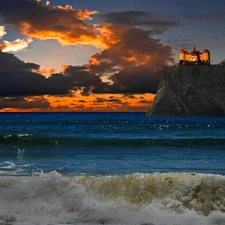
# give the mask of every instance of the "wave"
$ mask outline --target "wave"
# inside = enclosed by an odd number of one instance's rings
[[[136,174],[119,176],[95,177],[88,177],[86,176],[77,178],[79,183],[84,184],[91,193],[95,195],[100,199],[115,200],[124,200],[130,204],[147,205],[154,203],[160,204],[161,206],[178,212],[182,212],[186,210],[194,210],[207,216],[211,211],[218,211],[225,212],[225,176],[206,175],[193,173],[167,173],[163,174],[157,173],[153,174]]]
[[[0,211],[0,223],[20,225],[37,224],[108,224],[156,225],[189,225],[194,224],[215,225],[224,225],[225,219],[225,177],[218,175],[187,173],[174,173],[134,174],[119,176],[85,176],[65,177],[55,172],[47,174],[42,173],[29,177],[16,177],[2,176],[0,180],[0,200],[1,204]]]
[[[98,136],[100,137],[84,137],[86,136],[80,137],[73,136],[67,137],[59,137],[53,136],[49,137],[27,134],[15,134],[13,135],[0,135],[0,145],[11,146],[9,145],[26,147],[45,146],[75,146],[80,147],[78,146],[85,147],[105,147],[109,146],[124,147],[146,147],[151,146],[166,147],[170,146],[171,147],[177,147],[200,146],[213,146],[215,145],[220,146],[225,146],[225,138],[214,138],[210,137],[198,138],[165,138],[143,137],[119,137],[121,138],[115,137]]]

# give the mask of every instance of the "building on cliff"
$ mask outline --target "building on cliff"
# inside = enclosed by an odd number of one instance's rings
[[[179,59],[179,63],[182,64],[210,64],[210,53],[208,49],[206,49],[202,52],[199,51],[195,49],[195,46],[193,50],[193,51],[190,52],[186,51],[183,49],[180,50]]]

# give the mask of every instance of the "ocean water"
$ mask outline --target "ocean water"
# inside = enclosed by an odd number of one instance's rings
[[[146,117],[144,113],[0,113],[0,225],[12,224],[17,225],[35,224],[39,225],[86,224],[117,224],[150,225],[225,225],[225,118],[186,118]]]

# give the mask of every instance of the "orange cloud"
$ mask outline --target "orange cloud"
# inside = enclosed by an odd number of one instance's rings
[[[5,27],[4,26],[0,26],[0,39],[5,35],[8,33],[5,31]]]
[[[50,5],[48,1],[44,4],[40,1],[33,1],[17,0],[17,13],[13,13],[14,9],[14,0],[8,0],[5,4],[4,10],[0,9],[0,13],[3,18],[5,22],[11,24],[23,34],[31,38],[37,38],[35,39],[45,40],[52,39],[56,40],[63,45],[90,45],[94,46],[98,48],[104,49],[118,42],[118,36],[111,29],[107,24],[103,25],[95,25],[87,23],[88,20],[92,20],[92,16],[99,12],[95,10],[89,10],[85,9],[83,10],[75,9],[70,5],[63,6],[59,6],[55,7]],[[26,13],[28,12],[34,12],[32,13]]]
[[[4,40],[3,39],[3,43],[0,43],[0,48],[2,51],[3,52],[16,52],[22,50],[23,50],[28,47],[28,45],[34,40],[30,39],[25,40],[19,39],[16,40],[11,42]]]
[[[97,39],[98,45],[102,48],[100,49],[105,49],[110,47],[119,42],[120,40],[120,38],[115,31],[116,30],[113,30],[111,25],[109,24],[106,24],[102,25],[94,25],[95,29],[101,34],[97,35]]]
[[[71,66],[67,65],[62,65],[61,68],[62,72],[63,72]]]
[[[95,35],[94,33],[84,34],[79,33],[81,34],[76,33],[76,29],[71,27],[71,31],[66,31],[62,32],[56,31],[46,30],[28,29],[24,29],[23,28],[22,33],[30,37],[35,38],[42,40],[48,40],[50,39],[59,41],[63,46],[70,45],[90,45],[94,46],[98,48],[105,48],[105,44],[100,41]]]
[[[48,69],[50,70],[46,69],[40,68],[36,71],[39,73],[45,76],[48,76],[52,74],[56,73],[56,70],[54,68]]]
[[[50,3],[44,4],[40,1],[31,1],[17,0],[17,13],[12,13],[14,10],[14,1],[10,0],[5,3],[4,11],[0,9],[0,13],[3,17],[5,22],[12,24],[16,28],[23,34],[31,38],[36,38],[41,40],[54,39],[58,41],[63,45],[92,45],[97,47],[101,47],[104,45],[98,39],[97,34],[98,32],[93,25],[89,24],[85,21],[93,19],[91,16],[97,14],[98,12],[94,10],[78,10],[69,5],[63,6],[59,6],[55,7],[50,5]]]
[[[165,46],[157,39],[151,38],[148,30],[146,31],[142,29],[126,25],[115,25],[111,24],[106,26],[101,27],[101,32],[102,38],[107,37],[104,41],[108,47],[101,52],[91,56],[89,63],[94,65],[99,65],[105,62],[111,62],[114,67],[121,68],[131,68],[139,66],[144,66],[147,68],[151,68],[151,70],[157,70],[167,64],[167,61],[173,61],[172,57],[171,57],[174,53],[171,47]]]

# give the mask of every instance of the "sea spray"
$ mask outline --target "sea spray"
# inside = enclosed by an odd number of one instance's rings
[[[22,176],[0,176],[0,223],[17,225],[40,224],[104,224],[161,225],[176,225],[180,224],[189,225],[193,224],[216,225],[225,225],[225,204],[224,200],[225,194],[225,176],[184,173],[180,174],[176,173],[133,174],[121,176],[85,176],[65,177],[56,172],[52,172],[48,174],[41,173],[30,177]]]
[[[81,187],[81,185],[75,183],[55,172],[50,172],[52,173],[46,174],[41,173],[39,176],[25,177],[1,177],[0,182],[0,200],[1,204],[0,213],[2,220],[9,217],[8,214],[16,220],[20,222],[24,220],[30,222],[31,225],[38,221],[45,224],[45,221],[51,221],[56,219],[55,223],[58,224],[61,220],[66,221],[65,217],[67,212],[75,212],[81,208],[82,202],[81,200],[84,193],[84,188]],[[70,202],[73,201],[73,204]]]
[[[165,173],[163,174],[157,173],[151,174],[135,174],[119,176],[99,176],[87,177],[89,176],[78,177],[80,183],[84,184],[88,191],[93,194],[102,201],[105,199],[108,200],[121,201],[121,199],[126,201],[130,204],[142,206],[153,204],[179,213],[188,210],[193,210],[203,215],[208,216],[213,211],[218,211],[225,212],[225,180],[224,176],[208,175],[192,173]]]

